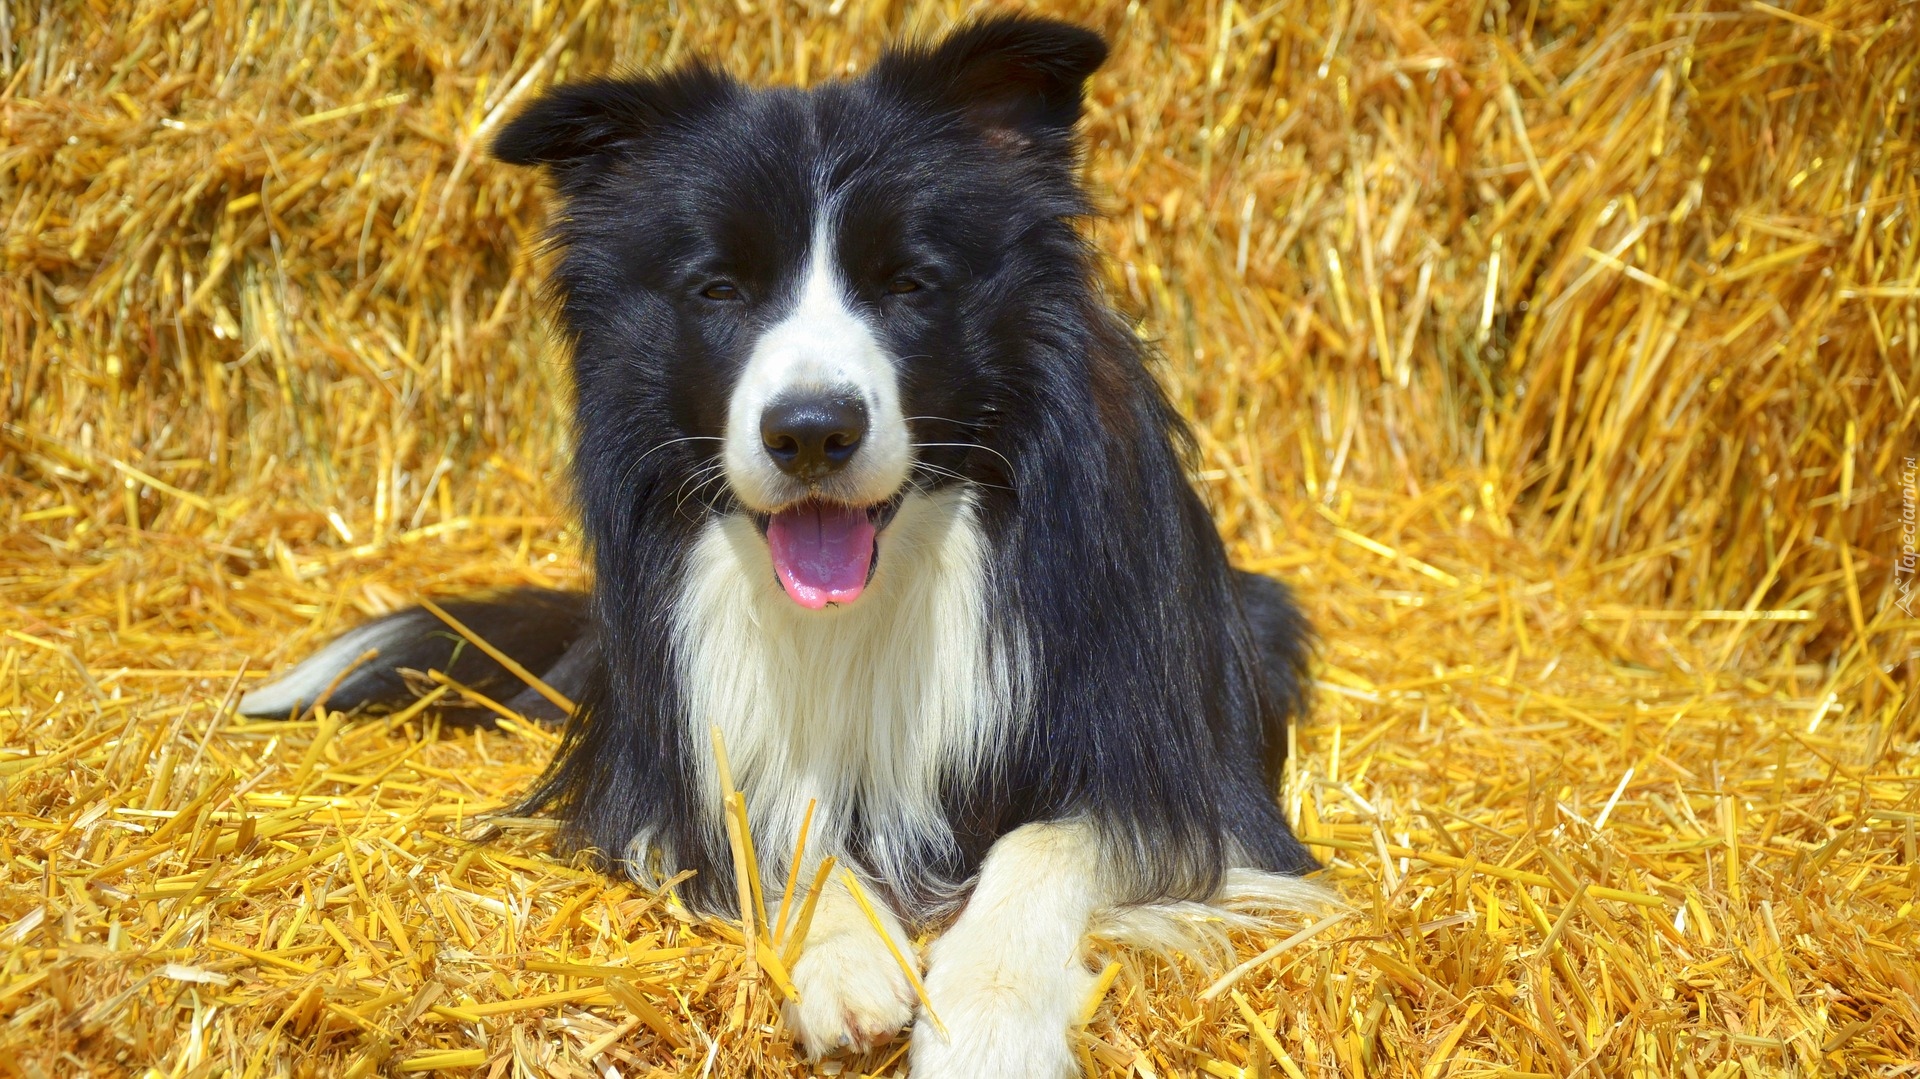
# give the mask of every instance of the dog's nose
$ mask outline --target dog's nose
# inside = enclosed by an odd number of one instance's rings
[[[868,411],[857,397],[841,395],[804,395],[778,398],[763,411],[761,426],[762,441],[767,453],[782,471],[800,480],[816,480],[841,469],[852,459],[868,429]]]

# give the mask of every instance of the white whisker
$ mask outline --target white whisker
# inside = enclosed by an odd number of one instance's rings
[[[717,436],[706,436],[693,435],[664,440],[654,445],[632,461],[623,474],[621,484],[623,486],[630,481],[641,464],[655,453],[669,446],[692,441],[709,441],[724,442],[724,439]]]
[[[979,486],[1011,491],[1013,488],[1003,485],[993,484],[971,478],[955,471],[923,461],[916,461],[914,468],[925,470],[935,475],[946,477],[961,482],[971,483]]]
[[[697,496],[701,490],[716,479],[725,479],[725,462],[714,462],[705,466],[683,480],[676,494],[675,511],[676,515],[688,499]],[[694,485],[691,491],[687,490],[689,483]]]
[[[984,429],[990,425],[975,421],[964,421],[941,416],[925,415],[904,417],[902,422],[927,421],[946,423],[961,427],[970,427],[978,429]]]
[[[992,454],[1003,462],[1007,468],[1010,478],[1015,471],[1013,463],[1003,454],[991,447],[978,443],[949,443],[923,442],[912,444],[915,450],[930,448],[951,448],[978,449]]]

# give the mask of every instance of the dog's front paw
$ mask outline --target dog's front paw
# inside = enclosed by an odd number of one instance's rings
[[[1071,1044],[1074,1023],[1095,979],[1077,960],[1062,967],[1037,956],[1006,956],[991,948],[963,949],[949,938],[936,944],[928,981],[929,1000],[946,1029],[944,1034],[925,1016],[916,1025],[911,1052],[911,1079],[1071,1079],[1082,1073]]]
[[[809,1057],[816,1059],[837,1052],[862,1052],[888,1041],[912,1020],[916,997],[901,968],[879,935],[864,926],[817,939],[809,939],[791,974],[800,1002],[785,1005],[786,1024]]]
[[[980,1007],[954,1011],[955,1019],[939,1012],[947,1027],[945,1036],[924,1016],[916,1026],[911,1046],[911,1079],[1076,1079],[1082,1072],[1070,1044],[1070,1018],[1029,1009],[1012,997],[996,1001],[975,1000]]]

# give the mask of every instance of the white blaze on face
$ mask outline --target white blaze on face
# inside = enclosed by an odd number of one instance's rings
[[[755,512],[770,512],[808,497],[860,506],[883,502],[897,494],[908,478],[910,449],[895,366],[871,327],[849,303],[835,262],[831,217],[824,215],[815,222],[806,268],[790,308],[756,342],[730,398],[723,460],[730,485],[740,501]],[[770,403],[796,394],[854,396],[865,404],[870,428],[847,466],[811,486],[781,472],[767,452],[761,437],[761,417]]]

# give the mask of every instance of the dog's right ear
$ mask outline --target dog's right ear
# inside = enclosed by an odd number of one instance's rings
[[[503,128],[492,142],[492,155],[505,162],[525,166],[545,166],[561,173],[637,144],[663,127],[724,101],[740,91],[740,84],[713,68],[695,64],[661,76],[630,78],[600,77],[559,85],[547,90]]]

